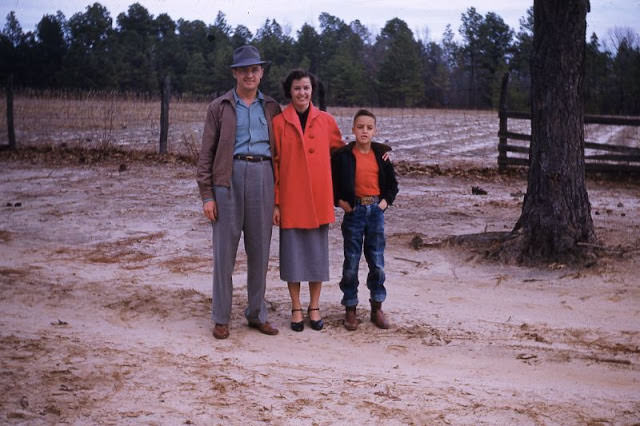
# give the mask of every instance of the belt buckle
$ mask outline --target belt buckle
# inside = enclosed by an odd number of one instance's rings
[[[374,197],[372,196],[364,196],[366,197],[361,197],[360,200],[361,205],[369,205],[373,204],[374,200]]]
[[[245,157],[246,161],[255,162],[256,162],[258,157],[252,156],[254,155],[246,155]]]

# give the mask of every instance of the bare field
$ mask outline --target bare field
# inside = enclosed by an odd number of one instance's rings
[[[88,94],[83,97],[53,98],[18,96],[14,101],[16,135],[21,145],[63,144],[86,147],[119,146],[135,150],[157,151],[160,131],[160,101],[132,96],[127,97],[102,94]],[[448,166],[475,167],[495,167],[497,163],[498,120],[496,111],[371,108],[379,120],[378,140],[387,142],[394,147],[394,159]],[[169,152],[191,154],[200,142],[207,102],[173,100],[170,105]],[[640,147],[640,128],[617,126],[588,125],[585,130],[585,141]],[[331,107],[327,110],[334,115],[346,140],[351,139],[351,119],[357,108]],[[0,97],[0,144],[7,144],[6,118],[6,101]],[[509,131],[530,134],[530,126],[528,120],[509,120]],[[515,145],[519,141],[509,141]]]
[[[368,322],[368,304],[359,306],[360,330],[348,333],[342,326],[339,288],[342,249],[339,220],[330,227],[331,281],[324,285],[321,307],[327,326],[323,331],[290,332],[288,293],[278,273],[278,231],[274,227],[267,292],[271,320],[281,331],[277,337],[263,336],[248,328],[241,314],[246,302],[246,259],[241,243],[236,270],[231,337],[217,342],[211,335],[211,230],[201,211],[191,165],[123,156],[89,161],[70,152],[0,154],[0,424],[234,424],[319,425],[342,424],[637,424],[640,420],[640,254],[640,185],[636,181],[589,178],[588,185],[594,223],[603,248],[597,265],[580,270],[558,263],[535,268],[490,263],[474,248],[439,244],[449,236],[509,230],[518,218],[526,185],[523,173],[496,174],[494,168],[497,121],[495,112],[377,110],[382,138],[390,140],[401,175],[398,201],[387,213],[386,275],[389,294],[384,306],[394,326],[380,331]],[[90,143],[81,132],[101,133],[100,126],[78,123],[76,129],[44,119],[36,127],[23,117],[15,124],[24,145]],[[119,128],[128,147],[145,150],[156,144],[139,142],[137,134],[155,141],[151,107],[134,103],[132,107],[118,107],[114,123],[127,116],[126,128]],[[175,105],[174,131],[199,135],[203,104]],[[333,109],[342,130],[347,134],[352,109]],[[172,132],[169,146],[178,153],[182,135]],[[488,195],[471,195],[471,186],[481,186]],[[603,127],[593,137],[617,137]],[[424,241],[420,249],[411,248],[416,235]],[[82,115],[71,106],[66,116]],[[30,107],[57,110],[45,104]],[[116,137],[107,144],[123,145]],[[364,284],[360,300],[367,300]],[[359,277],[365,282],[364,263]]]

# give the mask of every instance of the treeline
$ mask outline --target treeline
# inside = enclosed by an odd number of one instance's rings
[[[261,86],[266,92],[284,102],[279,82],[289,69],[300,66],[314,72],[324,83],[327,104],[344,106],[359,105],[403,107],[497,108],[502,77],[509,70],[511,78],[508,102],[511,109],[528,109],[530,80],[529,59],[532,48],[533,14],[531,9],[521,18],[519,31],[514,31],[495,13],[480,14],[472,7],[462,14],[459,28],[460,42],[456,38],[452,26],[448,25],[440,42],[429,41],[428,33],[418,38],[402,19],[392,18],[376,36],[358,20],[349,23],[327,13],[319,15],[319,29],[305,23],[292,37],[275,19],[268,19],[255,35],[244,25],[230,26],[221,11],[212,25],[201,21],[173,20],[167,14],[151,15],[145,7],[136,2],[113,20],[108,10],[97,2],[67,19],[62,13],[43,16],[34,31],[24,32],[12,11],[8,16],[0,37],[0,79],[14,74],[14,85],[38,89],[109,90],[158,93],[160,83],[166,75],[170,75],[173,93],[212,97],[232,87],[233,81],[229,69],[233,49],[248,42],[256,45],[264,57],[272,62]],[[617,29],[613,45],[604,49],[594,32],[587,45],[585,92],[588,113],[640,115],[640,51],[638,35],[629,29]]]

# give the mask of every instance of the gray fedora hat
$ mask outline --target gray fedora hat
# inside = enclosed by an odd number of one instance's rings
[[[261,60],[259,52],[257,48],[251,45],[245,45],[235,49],[233,53],[233,63],[230,68],[242,67],[254,65],[261,65],[270,63],[270,61],[265,61]]]

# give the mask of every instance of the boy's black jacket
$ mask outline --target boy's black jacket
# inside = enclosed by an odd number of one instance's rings
[[[352,207],[355,206],[355,173],[356,163],[353,151],[356,142],[352,142],[336,151],[332,155],[332,174],[334,198],[334,205],[338,207],[338,200],[341,199],[348,202]],[[379,171],[378,175],[380,191],[381,191],[380,198],[386,200],[388,205],[392,205],[395,198],[398,192],[398,187],[392,162],[382,160],[382,155],[392,149],[388,145],[372,142],[370,147],[373,151],[378,165]]]

